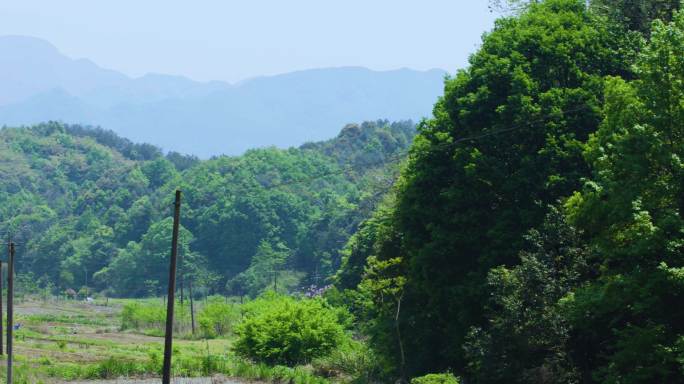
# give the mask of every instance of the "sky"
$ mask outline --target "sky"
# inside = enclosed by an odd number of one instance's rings
[[[466,65],[468,56],[478,48],[482,33],[492,28],[496,15],[489,12],[486,0],[184,0],[22,0],[0,2],[0,35],[24,35],[46,39],[71,58],[88,58],[103,67],[116,70],[135,77],[150,73],[181,75],[200,81],[219,80],[234,82],[253,77],[313,68],[347,66],[364,66],[378,71],[405,67],[422,70],[440,68],[452,73]]]

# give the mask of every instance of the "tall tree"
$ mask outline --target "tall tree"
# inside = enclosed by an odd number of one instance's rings
[[[684,381],[684,276],[684,109],[684,13],[678,13],[670,25],[656,20],[649,44],[641,55],[637,67],[637,80],[629,83],[617,78],[611,80],[606,92],[606,118],[588,147],[587,156],[594,169],[592,181],[567,203],[570,214],[576,224],[585,230],[600,256],[602,276],[598,280],[578,291],[567,302],[568,312],[575,327],[575,357],[585,373],[585,382],[630,383],[680,383]]]
[[[665,21],[670,21],[675,11],[679,9],[681,5],[681,0],[591,0],[592,7],[599,13],[607,16],[614,21],[623,26],[628,30],[639,32],[643,34],[649,34],[651,30],[651,23],[657,19]]]
[[[582,155],[584,143],[601,122],[602,76],[628,72],[630,63],[622,54],[625,43],[608,33],[606,24],[599,22],[580,0],[549,0],[539,4],[532,4],[518,16],[498,20],[493,31],[486,35],[481,48],[470,60],[470,66],[445,83],[445,94],[434,107],[434,118],[421,124],[398,188],[397,200],[391,218],[392,232],[398,234],[399,248],[377,246],[376,260],[398,260],[406,272],[402,305],[401,326],[411,337],[406,340],[406,366],[409,373],[465,368],[463,346],[469,327],[484,323],[483,304],[488,294],[487,275],[492,267],[518,264],[517,256],[524,244],[523,236],[529,229],[541,225],[548,206],[580,187],[580,180],[590,174]],[[378,320],[377,324],[387,324],[385,335],[394,335],[393,323]]]
[[[520,254],[520,264],[512,268],[501,266],[489,271],[488,279],[491,295],[485,304],[486,325],[472,328],[465,346],[468,359],[468,370],[477,383],[521,383],[567,384],[579,382],[580,372],[571,359],[569,344],[571,325],[558,302],[591,277],[588,261],[590,253],[589,248],[584,244],[578,231],[567,223],[563,214],[553,207],[539,230],[533,229],[525,236],[530,246]]]

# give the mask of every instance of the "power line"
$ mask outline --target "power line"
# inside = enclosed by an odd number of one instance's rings
[[[269,185],[252,186],[238,189],[232,192],[236,194],[245,194],[254,191],[260,191],[295,185],[309,182],[331,176],[344,174],[356,170],[399,160],[409,154],[409,149],[403,149],[389,156],[383,157],[381,160],[355,164],[351,164],[340,169],[321,173],[303,178],[276,183]],[[557,112],[548,113],[537,118],[520,123],[511,125],[505,128],[479,134],[458,138],[448,142],[439,143],[431,146],[429,150],[434,150],[447,149],[451,147],[455,147],[461,143],[480,140],[487,137],[508,133],[538,124],[544,122],[551,117],[560,117],[565,115],[590,109],[590,105],[584,105],[579,107]],[[372,200],[391,189],[393,183],[391,183],[380,188],[371,195],[368,200]]]
[[[384,158],[380,161],[376,161],[359,164],[354,164],[347,166],[335,171],[326,172],[304,178],[276,183],[264,186],[255,186],[239,189],[235,193],[247,193],[254,191],[268,190],[283,187],[304,183],[331,176],[338,175],[368,167],[383,164],[400,160],[409,154],[409,149],[404,149],[390,156]],[[432,150],[439,149],[446,149],[453,147],[463,142],[479,140],[488,137],[518,130],[544,121],[548,118],[557,116],[558,112],[546,114],[536,119],[522,123],[516,124],[503,129],[472,136],[459,138],[449,142],[441,143],[431,147]],[[591,108],[588,104],[580,107],[570,109],[565,111],[561,111],[561,115],[583,111]]]

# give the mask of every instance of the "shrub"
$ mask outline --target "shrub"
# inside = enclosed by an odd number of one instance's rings
[[[420,377],[414,378],[411,380],[411,384],[459,384],[459,379],[449,373],[443,374],[430,374]]]
[[[205,338],[212,338],[225,335],[231,332],[235,323],[240,319],[240,314],[236,304],[228,304],[216,299],[212,299],[208,304],[204,306],[198,316],[200,330]]]
[[[56,340],[56,343],[58,347],[60,350],[64,350],[66,348],[67,344],[66,340],[63,340],[59,339],[61,340]]]
[[[283,364],[291,366],[300,363],[309,363],[312,359],[324,356],[339,346],[345,337],[344,327],[338,322],[338,314],[321,299],[297,299],[272,293],[267,294],[244,305],[244,318],[235,328],[237,339],[234,349],[241,356],[269,364]]]
[[[316,373],[322,376],[329,377],[346,377],[362,383],[367,383],[375,381],[381,374],[381,364],[378,358],[372,350],[365,344],[359,341],[349,340],[326,356],[316,359],[312,364]]]

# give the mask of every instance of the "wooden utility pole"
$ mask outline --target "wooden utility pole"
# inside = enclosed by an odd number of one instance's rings
[[[180,301],[181,307],[183,307],[184,301],[184,278],[183,274],[181,271],[180,278]],[[182,262],[181,264],[181,269],[182,267]]]
[[[277,268],[274,268],[274,290],[277,294],[278,291],[277,284],[278,271]]]
[[[182,253],[183,243],[183,239],[181,239],[181,251],[179,255],[179,259],[180,259],[179,263],[180,273],[180,282],[179,280],[180,286],[180,300],[181,308],[183,308],[184,302],[184,276],[185,272],[184,263],[184,254]]]
[[[7,297],[7,367],[7,384],[13,384],[12,375],[13,353],[12,349],[13,319],[13,295],[14,297],[13,281],[15,245],[11,240],[9,244],[8,273],[7,280],[8,284]]]
[[[189,292],[190,307],[191,315],[191,324],[192,334],[195,335],[195,325],[194,306],[194,302],[192,288],[192,279],[188,280]]]
[[[165,342],[162,384],[170,384],[171,374],[172,345],[173,333],[175,290],[178,239],[181,201],[181,191],[176,189],[174,208],[171,257],[170,263],[168,289],[167,310]]]
[[[182,272],[180,277],[181,279],[180,284],[181,282],[181,307],[183,307],[183,275]]]

